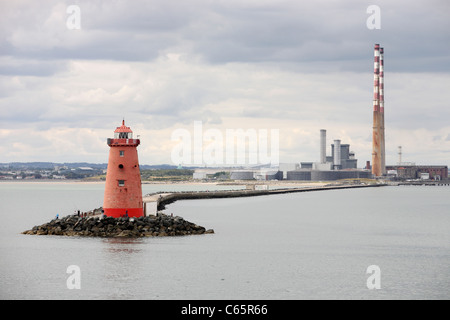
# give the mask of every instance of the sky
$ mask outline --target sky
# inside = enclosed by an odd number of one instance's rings
[[[327,154],[332,155],[330,146],[335,138],[351,146],[361,168],[372,158],[373,45],[378,42],[384,50],[386,143],[386,164],[398,163],[398,146],[402,146],[402,161],[420,164],[450,165],[450,2],[443,0],[395,1],[327,0],[311,1],[289,0],[181,0],[38,1],[0,1],[0,163],[41,161],[107,163],[109,148],[105,142],[124,119],[141,141],[138,151],[141,164],[174,164],[172,152],[180,142],[171,138],[179,129],[195,134],[194,122],[202,122],[203,133],[210,129],[224,133],[228,130],[278,130],[279,162],[319,161],[320,129],[327,129]],[[371,4],[379,7],[379,29],[370,29],[366,23],[375,17],[367,9]]]

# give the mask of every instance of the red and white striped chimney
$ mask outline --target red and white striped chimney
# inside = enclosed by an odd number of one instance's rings
[[[378,177],[382,175],[381,152],[381,125],[380,102],[379,77],[380,55],[380,48],[379,44],[375,44],[374,53],[374,82],[373,105],[373,138],[372,143],[373,147],[372,154],[372,174]]]
[[[379,81],[380,53],[380,49],[379,44],[375,44],[374,53],[374,89],[373,94],[374,92],[373,101],[374,111],[378,111],[380,110],[379,105]]]
[[[385,131],[384,108],[384,48],[380,48],[380,54],[379,77],[379,95],[380,117],[380,135],[381,145],[380,143],[381,151],[381,172],[384,176],[386,174],[385,151]]]
[[[384,111],[384,48],[380,48],[379,53],[379,100],[380,112],[383,113]]]

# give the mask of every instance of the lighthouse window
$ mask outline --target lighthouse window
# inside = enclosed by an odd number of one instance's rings
[[[125,151],[121,150],[120,149],[119,154],[120,157],[124,157],[124,152]]]
[[[118,180],[118,186],[120,187],[124,186],[125,181],[123,180]]]
[[[124,132],[120,132],[122,133],[119,133],[119,139],[130,139],[131,137],[131,133]]]

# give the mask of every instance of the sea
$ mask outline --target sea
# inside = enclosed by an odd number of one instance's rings
[[[178,201],[167,206],[163,213],[176,215],[209,229],[214,229],[215,234],[130,239],[24,235],[20,233],[59,216],[73,214],[76,210],[87,211],[102,206],[104,184],[71,182],[0,182],[0,298],[4,300],[28,299],[149,300],[314,300],[323,299],[356,300],[401,299],[450,299],[450,186],[399,186],[306,192],[241,198],[190,200]],[[202,190],[239,189],[243,186],[222,186],[207,184],[143,184],[143,193]]]

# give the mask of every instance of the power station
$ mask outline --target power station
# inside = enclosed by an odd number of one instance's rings
[[[326,153],[326,141],[327,131],[324,129],[320,129],[320,149],[319,162],[301,162],[299,168],[289,170],[289,166],[280,163],[280,169],[285,175],[286,180],[326,181],[344,179],[352,179],[371,178],[372,174],[369,170],[359,169],[357,167],[357,160],[353,151],[351,151],[349,144],[343,144],[340,139],[334,139],[333,144],[331,144],[331,151],[328,157]]]
[[[331,153],[327,156],[326,139],[327,132],[324,128],[320,130],[319,162],[280,163],[277,171],[263,174],[259,174],[249,169],[231,171],[231,179],[242,180],[260,179],[295,180],[329,181],[329,180],[369,178],[404,179],[416,179],[426,177],[435,180],[448,179],[448,166],[417,166],[412,163],[404,163],[401,158],[402,150],[399,146],[399,162],[397,166],[386,166],[385,125],[384,82],[384,48],[375,43],[374,48],[373,105],[372,148],[372,161],[367,161],[364,169],[358,169],[355,153],[350,150],[350,145],[342,143],[341,139],[335,139],[331,145]],[[208,175],[208,171],[194,173],[194,179],[205,179]]]

